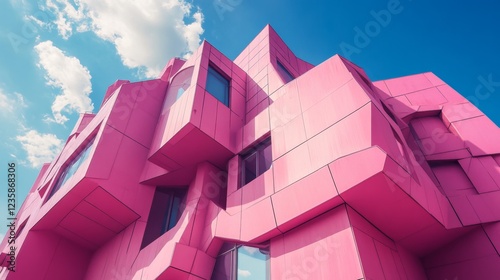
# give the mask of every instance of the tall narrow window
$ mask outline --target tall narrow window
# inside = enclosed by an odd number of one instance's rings
[[[295,79],[294,77],[285,67],[279,60],[277,60],[278,72],[285,83],[287,83]]]
[[[189,88],[191,84],[191,80],[193,73],[194,67],[191,66],[183,70],[176,74],[169,84],[164,105],[164,107],[170,107],[174,102],[180,98],[185,91]]]
[[[221,102],[227,106],[229,106],[229,80],[227,79],[221,74],[211,66],[209,66],[206,84],[206,90],[217,99]]]
[[[77,172],[79,168],[87,159],[94,144],[94,138],[90,141],[89,141],[73,160],[67,165],[66,165],[61,173],[58,178],[54,186],[49,194],[48,199],[50,199],[67,181],[70,178]]]
[[[246,246],[242,246],[231,244],[225,244],[216,260],[215,266],[211,278],[213,280],[238,280],[242,279],[249,280],[263,280],[270,279],[269,259],[270,259],[268,248],[261,248]]]
[[[272,163],[272,150],[271,141],[270,137],[269,137],[252,149],[243,155],[242,156],[243,171],[242,174],[242,186],[252,181],[271,167]]]
[[[245,246],[240,246],[237,250],[237,272],[238,276],[237,279],[270,279],[269,274],[269,260],[270,258],[268,249],[261,249],[253,247]]]
[[[143,239],[141,248],[143,248],[174,227],[177,223],[182,213],[182,202],[185,196],[185,189],[157,187],[154,196]]]

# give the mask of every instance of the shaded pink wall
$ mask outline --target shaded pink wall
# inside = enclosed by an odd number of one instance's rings
[[[271,270],[273,279],[358,279],[363,278],[363,273],[356,246],[356,243],[345,206],[340,206],[280,236],[276,237],[271,240]]]
[[[21,280],[28,279],[82,279],[86,272],[91,256],[91,252],[71,242],[64,238],[45,232],[31,232],[27,238],[23,242],[23,250],[18,253],[17,258],[16,272],[8,274],[8,279],[17,279]]]
[[[492,245],[488,235],[483,228],[479,227],[473,231],[449,244],[430,255],[424,258],[423,262],[430,279],[487,279],[500,274],[500,261],[498,253]],[[498,238],[499,231],[490,232],[493,238]]]

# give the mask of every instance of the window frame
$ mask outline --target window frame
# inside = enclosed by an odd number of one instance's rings
[[[71,157],[66,160],[58,174],[57,178],[53,179],[54,183],[49,192],[48,193],[46,201],[50,200],[73,176],[80,168],[89,158],[91,151],[94,147],[95,141],[97,136],[95,135],[90,136],[88,141],[84,141],[77,149],[78,152],[73,154]],[[73,166],[79,162],[78,166],[77,166],[72,175],[68,177],[68,173]],[[78,148],[83,147],[83,150]],[[83,158],[82,160],[82,156],[86,156]]]
[[[271,279],[271,271],[270,262],[271,258],[270,251],[270,246],[269,242],[265,242],[267,243],[257,245],[235,244],[228,243],[224,243],[220,251],[216,257],[216,263],[219,258],[228,254],[231,259],[231,279],[224,279],[227,280],[238,280],[242,278],[238,276],[238,270],[240,269],[239,264],[239,250],[243,247],[248,247],[256,249],[263,255],[265,255],[268,257],[264,260],[266,266],[265,270],[266,270],[266,280]],[[213,279],[213,271],[210,279]],[[224,248],[225,246],[229,246],[228,248]]]
[[[179,71],[170,79],[168,87],[166,91],[166,94],[163,106],[163,110],[168,107],[170,107],[178,100],[183,96],[185,92],[189,90],[193,85],[194,66],[189,66]],[[189,71],[192,73],[189,77],[189,84],[183,92],[179,95],[179,90],[184,87],[178,87],[178,86],[182,84],[174,84],[175,81],[182,75]],[[172,91],[173,87],[177,87],[177,89],[176,93]],[[181,83],[184,84],[186,83]],[[175,100],[174,98],[175,95]]]
[[[186,190],[183,189],[179,190],[173,190],[168,192],[170,196],[168,200],[168,205],[166,211],[164,215],[164,219],[162,223],[162,227],[160,236],[175,227],[180,218],[183,211],[182,206],[182,202],[183,204],[186,194]],[[176,204],[175,204],[177,198],[177,213],[172,218],[173,210]],[[172,221],[174,221],[173,223],[172,225]]]
[[[209,63],[207,71],[207,78],[205,84],[205,90],[213,96],[214,98],[228,107],[229,107],[230,102],[231,88],[231,78],[221,70],[217,66],[212,63]],[[227,100],[221,100],[213,93],[208,89],[209,79],[210,75],[221,82],[227,82],[226,99]]]
[[[272,151],[271,154],[271,162],[270,167],[262,171],[260,165],[261,162],[260,157],[263,156],[263,151],[268,147],[272,147],[271,137],[268,136],[251,148],[251,149],[240,155],[241,159],[241,178],[240,182],[239,187],[240,188],[248,184],[263,174],[272,167]],[[255,167],[256,173],[254,178],[247,182],[247,163],[248,165],[247,159],[254,155],[255,155],[256,166]]]
[[[185,203],[187,195],[187,186],[179,187],[175,187],[157,186],[154,191],[153,197],[141,243],[141,250],[149,245],[176,226],[185,210]],[[162,195],[168,196],[168,199],[162,200]],[[156,217],[154,216],[159,213],[161,214],[161,218]],[[174,203],[176,198],[178,203]],[[177,208],[175,212],[173,207]],[[176,213],[174,218],[172,215]]]

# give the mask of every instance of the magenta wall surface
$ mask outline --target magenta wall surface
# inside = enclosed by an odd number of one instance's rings
[[[5,237],[0,246],[0,279],[144,279],[210,279],[219,254],[226,243],[269,249],[268,279],[495,279],[500,272],[500,129],[472,104],[431,72],[372,83],[361,68],[337,55],[316,66],[297,58],[272,28],[267,25],[233,62],[206,41],[188,60],[171,59],[158,79],[141,82],[118,81],[109,87],[97,114],[82,114],[60,154],[51,162],[43,166],[17,217],[22,228],[17,237],[16,272],[8,271],[9,247]],[[246,156],[259,149],[261,141],[271,137],[271,165],[243,186]],[[207,90],[208,73],[214,70],[229,82],[227,105]],[[89,144],[88,156],[58,191],[53,189]],[[193,75],[182,91],[166,93],[176,82],[176,75],[186,69]],[[176,192],[186,194],[178,207],[168,207],[170,196],[154,197],[160,188],[163,193]],[[163,233],[158,232],[170,218],[175,222]],[[287,82],[281,66],[295,79]],[[168,214],[153,212],[167,207]]]

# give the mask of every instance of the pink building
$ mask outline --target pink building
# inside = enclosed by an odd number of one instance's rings
[[[1,244],[1,279],[104,279],[213,279],[217,280],[236,279],[442,279],[493,279],[500,274],[500,129],[468,101],[431,72],[371,83],[361,68],[336,55],[316,67],[297,58],[271,27],[267,26],[233,62],[206,41],[188,60],[171,59],[158,79],[132,83],[120,80],[110,86],[98,112],[81,116],[59,156],[43,166],[17,217],[15,263],[15,273],[8,270],[12,258],[6,236]]]

